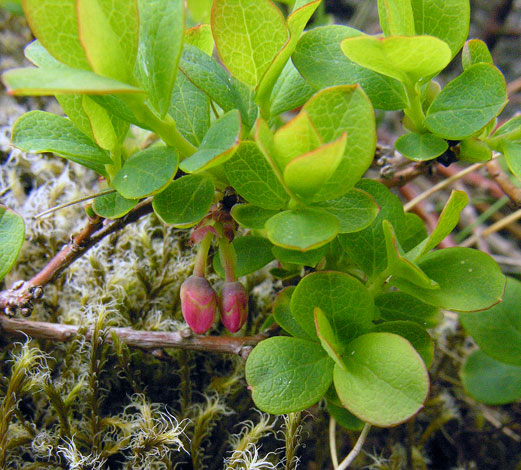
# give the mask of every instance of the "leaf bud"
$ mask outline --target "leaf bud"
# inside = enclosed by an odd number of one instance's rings
[[[208,282],[206,278],[192,275],[184,281],[180,289],[181,309],[185,320],[193,331],[197,334],[202,334],[208,331],[214,322],[217,304],[217,294]]]
[[[226,329],[232,333],[238,331],[244,324],[247,318],[248,312],[248,294],[246,290],[240,282],[237,281],[233,282],[225,282],[220,299],[220,304],[221,320]]]

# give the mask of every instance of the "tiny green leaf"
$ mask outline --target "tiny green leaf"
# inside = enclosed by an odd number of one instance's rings
[[[467,38],[469,30],[470,16],[470,9],[469,0],[409,0],[413,10],[416,35],[429,35],[434,36],[442,40],[448,44],[451,50],[452,58],[456,55]]]
[[[521,367],[507,364],[494,360],[481,351],[477,350],[468,356],[460,372],[461,379],[466,393],[475,399],[488,405],[500,405],[513,402],[521,398]]]
[[[320,308],[316,307],[314,311],[315,324],[317,332],[317,335],[323,348],[334,361],[338,365],[343,368],[342,356],[345,354],[345,345],[341,343],[335,333],[335,331],[331,325],[328,318]]]
[[[224,64],[233,76],[246,83],[253,86],[257,85],[275,57],[275,56],[288,40],[289,34],[284,18],[276,6],[269,0],[214,0],[211,21],[212,31],[219,56]]]
[[[352,61],[371,70],[396,79],[407,84],[413,83],[424,77],[435,75],[447,66],[451,58],[451,50],[445,42],[433,36],[414,36],[410,37],[398,36],[389,37],[384,39],[372,36],[351,37],[342,41],[341,46],[343,52]]]
[[[272,247],[272,251],[276,259],[283,263],[300,264],[306,266],[315,267],[326,255],[328,251],[328,245],[321,246],[322,247],[304,252],[284,248],[277,246]]]
[[[140,89],[113,79],[95,74],[89,71],[62,67],[54,69],[50,68],[41,69],[32,67],[18,68],[9,70],[2,75],[2,79],[7,86],[9,94],[20,96],[32,95],[37,96],[46,96],[60,94],[86,94],[90,95],[124,93],[143,93]]]
[[[210,128],[204,137],[197,151],[181,163],[180,167],[184,172],[189,173],[200,171],[204,171],[221,164],[230,159],[238,148],[241,129],[241,124],[239,112],[235,110],[227,113],[212,123]]]
[[[269,240],[276,245],[285,248],[303,251],[303,252],[317,248],[329,242],[338,234],[339,226],[338,220],[332,215],[322,211],[309,209],[301,209],[299,210],[289,210],[279,213],[272,217],[266,222],[265,227]]]
[[[469,201],[467,194],[463,191],[453,190],[438,220],[438,224],[428,239],[419,256],[420,256],[428,252],[434,248],[451,233],[458,223],[461,211],[465,208]]]
[[[165,190],[154,196],[153,203],[153,207],[156,214],[167,224],[182,228],[186,228],[194,225],[200,221],[207,213],[213,201],[214,191],[214,186],[211,179],[202,175],[195,174],[184,176],[175,180],[170,183]]]
[[[389,333],[369,333],[354,339],[349,345],[350,352],[344,357],[345,370],[335,364],[334,371],[334,382],[339,398],[348,410],[362,420],[378,426],[386,427],[400,424],[418,412],[427,397],[429,386],[428,374],[422,359],[407,340],[397,335]]]
[[[231,214],[234,219],[241,226],[252,229],[264,229],[265,224],[268,219],[279,212],[276,210],[265,209],[251,204],[235,204],[232,209]]]
[[[288,413],[304,409],[314,404],[324,395],[331,384],[333,372],[333,362],[319,344],[304,339],[285,337],[273,337],[259,343],[253,350],[249,356],[246,365],[246,379],[252,391],[253,399],[257,407],[263,411],[275,414]]]
[[[123,165],[121,169],[114,178],[113,183],[114,188],[124,197],[128,199],[139,199],[156,193],[162,190],[172,179],[177,171],[178,161],[178,156],[177,152],[174,148],[166,147],[152,147],[145,150],[137,152],[130,157]]]
[[[432,134],[419,134],[411,132],[398,138],[395,143],[395,147],[402,155],[411,160],[416,161],[420,161],[431,160],[443,154],[448,148],[448,143],[443,139]]]
[[[424,328],[433,328],[440,322],[443,317],[439,308],[425,303],[418,299],[404,292],[396,291],[391,291],[383,294],[375,298],[375,304],[379,312],[382,319],[390,322],[403,320],[404,321],[412,321],[417,323]]]
[[[340,225],[339,233],[353,233],[364,229],[370,225],[376,217],[379,211],[379,207],[376,201],[370,194],[358,189],[352,189],[338,198],[314,204],[314,207],[320,207],[336,217]]]
[[[0,281],[9,272],[15,263],[25,238],[25,228],[23,219],[18,214],[2,205],[0,205]]]
[[[105,164],[111,163],[108,153],[75,127],[70,120],[53,114],[40,111],[32,111],[25,114],[16,121],[12,133],[12,142],[14,146],[28,152],[35,153],[52,152],[94,170],[101,175],[106,175]]]
[[[458,140],[470,136],[479,130],[498,114],[505,104],[507,99],[505,80],[500,71],[491,64],[480,63],[471,66],[455,79],[448,84],[435,99],[428,109],[425,124],[430,131],[444,138]]]
[[[242,142],[232,158],[224,163],[224,168],[226,175],[230,182],[237,192],[249,202],[265,209],[279,209],[284,207],[289,198],[273,169],[260,150],[255,142],[247,142]]]
[[[482,252],[468,248],[446,248],[446,249],[430,252],[420,258],[417,263],[427,276],[439,284],[440,289],[424,289],[414,285],[404,279],[391,278],[391,282],[402,290],[429,304],[450,310],[461,311],[470,311],[487,309],[499,302],[502,298],[505,282],[505,278],[496,262],[488,255]]]
[[[338,167],[343,157],[347,139],[347,135],[345,132],[341,137],[336,140],[295,158],[287,164],[284,170],[284,179],[288,187],[298,196],[309,200],[313,195],[319,191],[325,181],[328,181]]]
[[[341,49],[340,44],[343,39],[363,35],[360,31],[341,25],[330,25],[316,28],[303,34],[292,57],[294,64],[308,83],[317,88],[324,88],[339,85],[353,85],[359,83],[370,99],[375,108],[389,110],[404,109],[407,105],[404,87],[399,81],[360,66],[347,58]]]
[[[236,237],[232,242],[236,255],[235,275],[238,277],[244,276],[263,268],[263,267],[274,259],[272,252],[272,245],[267,239],[262,237],[249,235],[249,236]],[[213,257],[213,266],[215,271],[220,277],[224,279],[225,275],[219,254]]]
[[[291,299],[291,311],[298,324],[313,338],[317,338],[314,316],[314,310],[316,306],[325,313],[338,340],[343,343],[369,331],[372,326],[372,322],[374,310],[373,297],[365,287],[357,280],[346,273],[331,271],[323,271],[309,274],[300,281]]]
[[[177,73],[177,66],[181,52],[184,33],[184,2],[180,0],[138,0],[139,12],[139,43],[137,57],[137,75],[143,88],[148,91],[148,99],[161,118],[165,116],[170,104],[172,91]]]
[[[429,368],[432,363],[434,355],[434,343],[431,337],[424,328],[420,327],[418,323],[410,321],[389,321],[377,325],[373,328],[375,332],[384,332],[393,333],[403,337],[408,340],[421,357],[427,368]]]
[[[133,72],[137,54],[139,33],[139,18],[137,0],[76,0],[76,8],[78,23],[78,36],[88,62],[95,73],[127,83],[133,83]]]
[[[479,39],[471,39],[465,43],[462,52],[462,61],[463,69],[465,70],[475,64],[480,63],[484,63],[493,64],[493,60],[489,50],[485,42]]]
[[[290,306],[291,297],[295,289],[294,285],[285,288],[278,293],[273,304],[273,313],[275,320],[286,332],[295,337],[298,337],[309,340],[313,340],[299,325],[295,320],[291,313]]]
[[[128,213],[132,208],[136,206],[139,201],[135,199],[124,199],[117,191],[98,197],[93,201],[92,207],[95,213],[103,218],[112,219],[116,219],[121,217]]]
[[[521,367],[521,312],[519,308],[519,300],[521,293],[521,283],[516,279],[507,277],[505,292],[502,302],[485,311],[469,313],[460,313],[459,317],[462,324],[478,345],[483,352],[495,360]]]

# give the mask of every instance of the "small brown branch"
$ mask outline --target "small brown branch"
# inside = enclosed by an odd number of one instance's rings
[[[150,201],[143,201],[124,217],[113,221],[105,221],[105,226],[102,218],[89,219],[87,225],[64,246],[47,264],[44,268],[28,281],[14,283],[10,289],[0,292],[0,311],[4,311],[8,315],[13,315],[19,310],[25,317],[31,313],[33,301],[39,299],[43,294],[42,288],[56,277],[73,262],[82,256],[91,248],[108,235],[120,230],[144,216],[152,212],[152,206]]]
[[[490,175],[494,180],[501,188],[504,192],[512,201],[516,206],[521,206],[521,188],[519,188],[513,184],[508,176],[501,168],[497,161],[492,160],[487,163],[486,167]]]
[[[129,346],[149,351],[166,348],[173,348],[211,352],[236,354],[246,359],[253,347],[263,340],[273,335],[278,329],[278,324],[264,332],[254,336],[236,337],[212,336],[194,336],[189,329],[178,332],[164,332],[137,330],[130,328],[109,328],[105,339],[111,344],[111,332],[117,334],[121,340]],[[79,326],[45,322],[31,321],[0,316],[0,332],[16,336],[28,336],[35,339],[42,339],[60,342],[67,342],[73,340],[79,331]],[[86,339],[90,341],[93,329],[89,329],[85,334]]]
[[[427,162],[413,162],[406,168],[395,173],[392,177],[388,178],[381,178],[377,180],[390,188],[398,186],[402,186],[420,176],[426,174],[431,170],[432,166]]]

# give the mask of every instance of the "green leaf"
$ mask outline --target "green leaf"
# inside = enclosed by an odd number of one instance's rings
[[[190,15],[196,23],[205,23],[209,22],[212,3],[212,0],[187,0],[186,2]]]
[[[213,4],[211,21],[212,31],[219,56],[226,67],[236,78],[250,85],[256,86],[259,82],[280,49],[284,46],[289,36],[288,28],[280,11],[270,0],[214,0]]]
[[[502,363],[491,358],[481,351],[477,350],[468,356],[460,372],[461,379],[466,393],[478,401],[490,405],[501,405],[511,403],[521,398],[521,367]]]
[[[317,248],[329,242],[337,235],[339,228],[338,220],[333,216],[325,212],[309,209],[301,209],[299,210],[289,210],[279,213],[272,217],[266,222],[265,227],[269,240],[275,245],[285,248],[299,250],[303,252]]]
[[[448,236],[457,225],[461,213],[468,203],[468,195],[463,191],[453,190],[438,220],[437,226],[429,237],[419,256],[420,256],[428,252],[434,248],[443,240]]]
[[[398,277],[406,280],[412,284],[425,289],[435,289],[439,288],[436,282],[431,279],[413,262],[407,259],[404,255],[403,249],[398,241],[391,224],[385,219],[382,224],[385,239],[388,263],[387,272],[392,274],[393,278]]]
[[[178,155],[176,149],[169,147],[158,147],[149,148],[135,153],[124,163],[121,169],[114,178],[113,183],[114,188],[124,197],[128,199],[139,199],[156,193],[162,190],[172,179],[177,171],[178,163]]]
[[[78,25],[76,11],[76,0],[24,0],[24,9],[26,18],[31,29],[34,35],[51,54],[61,62],[75,68],[84,69],[88,70],[90,67],[88,63],[78,37]]]
[[[516,143],[510,142],[505,140],[502,144],[502,149],[505,156],[506,162],[510,170],[516,177],[521,178],[521,145]]]
[[[48,52],[39,40],[36,39],[24,47],[24,55],[32,64],[42,68],[62,68],[66,69],[68,67],[66,65],[58,60]]]
[[[105,108],[101,106],[93,100],[88,95],[82,95],[82,107],[85,114],[90,123],[92,136],[97,144],[101,147],[109,151],[116,149],[119,144],[119,139],[115,132],[111,117]]]
[[[505,278],[494,260],[488,255],[482,252],[468,248],[448,248],[432,252],[421,257],[417,263],[427,276],[439,284],[440,289],[424,289],[414,285],[404,279],[391,278],[391,283],[400,289],[429,304],[450,310],[461,311],[470,311],[487,309],[500,301],[502,297],[505,283]]]
[[[139,17],[137,0],[76,0],[76,8],[78,23],[78,31],[79,39],[88,62],[95,73],[127,83],[134,83],[133,74],[137,54],[139,34]]]
[[[340,225],[339,233],[350,233],[362,230],[369,226],[375,219],[379,211],[379,207],[376,201],[370,194],[358,189],[352,189],[343,195],[335,199],[314,204],[314,207],[319,207],[326,210],[329,213],[337,217]]]
[[[476,138],[472,137],[464,140],[460,142],[459,149],[459,154],[458,156],[459,160],[467,161],[472,163],[488,161],[492,158],[492,152],[489,146],[484,142]],[[491,121],[494,122],[495,120]]]
[[[197,147],[199,146],[204,136],[210,127],[210,99],[206,94],[190,82],[184,74],[180,73],[177,77],[172,93],[169,110],[169,114],[174,120],[178,129],[184,137]]]
[[[184,40],[185,44],[189,44],[195,46],[201,50],[209,56],[212,56],[213,50],[215,45],[212,34],[210,24],[200,24],[184,31]]]
[[[485,42],[479,39],[471,39],[465,43],[462,52],[462,61],[463,69],[465,70],[475,64],[480,63],[484,63],[493,64],[493,60],[489,50]]]
[[[211,179],[203,175],[196,174],[184,176],[171,182],[166,189],[154,196],[153,203],[154,212],[158,215],[161,220],[167,224],[182,228],[186,228],[194,225],[200,221],[207,213],[213,201],[214,193],[214,186]]]
[[[373,278],[381,272],[387,267],[387,254],[384,236],[382,226],[382,221],[387,220],[391,223],[393,227],[397,227],[399,241],[401,238],[401,232],[400,228],[404,226],[404,214],[402,205],[398,197],[393,194],[383,185],[373,180],[362,180],[357,184],[357,188],[367,192],[374,198],[380,207],[380,211],[370,226],[358,232],[339,235],[338,239],[342,247],[351,260],[361,268],[369,277]]]
[[[416,161],[420,161],[431,160],[443,154],[448,148],[448,143],[443,139],[432,134],[419,134],[411,132],[400,137],[395,141],[395,147],[402,155],[411,160]]]
[[[386,36],[415,36],[415,27],[413,13],[410,0],[378,0],[378,10],[381,28],[385,35]]]
[[[270,112],[272,116],[276,116],[284,112],[295,109],[303,105],[315,93],[316,88],[307,83],[290,60],[286,64],[281,73],[273,88],[270,100],[271,101]]]
[[[347,134],[345,133],[335,141],[322,145],[316,149],[295,158],[287,164],[284,170],[284,179],[288,187],[298,196],[308,200],[310,199],[322,188],[323,182],[328,180],[332,176],[342,160],[347,140]]]
[[[290,306],[291,297],[295,289],[295,286],[291,286],[285,288],[278,293],[273,304],[273,313],[275,320],[283,330],[295,337],[297,337],[309,340],[313,340],[299,325],[295,320],[291,313]]]
[[[373,297],[365,287],[357,280],[346,273],[331,271],[321,271],[306,276],[299,282],[291,300],[291,311],[296,321],[311,337],[316,339],[317,335],[314,318],[314,310],[317,306],[325,313],[338,341],[343,344],[352,339],[369,331],[372,326],[372,322],[374,311]]]
[[[521,366],[521,312],[519,308],[519,301],[521,293],[521,283],[516,279],[507,277],[506,287],[502,302],[485,311],[469,313],[461,313],[459,317],[462,324],[478,345],[483,352],[495,360],[517,366]]]
[[[246,379],[252,392],[254,402],[257,407],[263,411],[275,414],[288,413],[304,409],[314,404],[324,395],[331,384],[333,372],[333,363],[319,344],[304,339],[285,337],[273,337],[259,343],[253,350],[249,356],[246,365]]]
[[[25,228],[23,219],[18,214],[2,205],[0,205],[0,281],[9,272],[15,263],[25,238]]]
[[[83,107],[83,95],[75,95],[71,94],[67,95],[64,94],[55,96],[62,109],[75,126],[94,141],[94,137],[90,120]]]
[[[180,167],[184,172],[189,173],[200,171],[204,171],[221,164],[230,159],[238,148],[241,131],[241,122],[239,112],[235,110],[227,113],[212,123],[210,128],[204,137],[197,151],[181,163]]]
[[[339,397],[345,407],[352,413],[362,420],[381,427],[397,425],[407,420],[421,409],[428,393],[429,385],[429,378],[423,361],[408,341],[397,335],[389,333],[369,333],[354,339],[349,345],[350,352],[344,357],[345,370],[335,364],[334,371],[334,384]]]
[[[258,124],[256,137],[267,151],[275,160],[279,169],[283,171],[290,162],[297,157],[318,148],[323,142],[316,129],[311,121],[307,112],[302,111],[293,119],[277,130],[273,137],[273,144],[267,142],[268,135],[259,131],[270,129],[266,126],[262,126],[260,119]],[[273,145],[273,150],[270,149]]]
[[[514,142],[521,143],[521,140],[518,136],[517,139],[510,139],[511,133],[518,133],[521,128],[521,115],[513,117],[503,124],[496,129],[493,134],[493,137],[498,137],[502,136]]]
[[[251,204],[237,204],[232,207],[231,215],[238,224],[244,227],[252,229],[264,229],[265,224],[268,219],[279,212],[276,210],[265,209]]]
[[[420,217],[413,213],[405,213],[405,225],[401,233],[401,237],[400,241],[403,248],[406,253],[411,250],[424,240],[427,238],[428,234],[423,221]]]
[[[284,248],[277,246],[272,247],[272,251],[276,259],[282,263],[299,264],[305,266],[315,267],[327,254],[329,247],[327,244],[322,247],[304,252]]]
[[[289,31],[289,38],[275,57],[262,76],[257,88],[257,102],[262,103],[268,100],[274,85],[291,55],[294,51],[301,35],[307,23],[319,5],[321,0],[307,0],[305,4],[298,8],[294,9],[287,19],[287,27]]]
[[[338,86],[325,89],[315,94],[303,107],[303,111],[307,112],[323,141],[327,143],[338,139],[347,131],[347,141],[343,157],[335,172],[323,185],[313,198],[316,201],[329,200],[345,194],[363,175],[369,167],[374,157],[376,138],[374,112],[369,100],[365,94],[359,86]]]
[[[241,277],[261,269],[275,258],[272,253],[272,245],[267,239],[262,237],[249,235],[235,238],[232,243],[236,254],[236,260],[235,273],[237,277]],[[221,263],[220,256],[216,255],[213,258],[213,266],[214,270],[223,280],[225,276],[224,270]]]
[[[391,291],[383,294],[375,298],[375,304],[380,314],[381,319],[391,322],[396,321],[411,321],[415,322],[424,328],[432,328],[438,325],[443,317],[439,308],[425,303],[418,299],[408,294],[398,291]]]
[[[181,52],[184,33],[184,2],[180,0],[138,0],[139,12],[139,43],[137,57],[137,75],[142,86],[148,93],[148,98],[153,107],[158,113],[160,117],[164,117],[170,105],[172,92],[177,72],[177,66]]]
[[[435,99],[428,109],[425,124],[430,131],[444,138],[458,140],[472,135],[483,127],[501,111],[507,100],[505,79],[499,70],[490,64],[480,63],[470,67],[459,76],[448,84]]]
[[[292,59],[296,67],[308,83],[319,89],[339,85],[349,85],[360,84],[375,108],[390,110],[404,109],[407,105],[406,97],[403,85],[399,81],[372,71],[356,64],[347,58],[341,49],[340,44],[343,39],[363,35],[360,31],[341,25],[331,25],[315,28],[303,35],[299,41]]]
[[[315,326],[316,324],[317,335],[323,348],[339,367],[345,368],[341,357],[345,354],[345,345],[340,342],[336,334],[327,317],[320,308],[316,307],[314,310]]]
[[[361,431],[365,424],[365,423],[341,406],[338,406],[329,400],[327,400],[326,406],[329,413],[336,421],[340,425],[345,428],[349,430],[356,431]]]
[[[402,337],[408,340],[421,357],[427,368],[431,366],[434,355],[434,343],[431,337],[424,328],[420,327],[418,323],[410,321],[390,321],[379,324],[374,327],[374,332],[384,332],[393,333]]]
[[[101,148],[88,137],[76,128],[70,120],[53,114],[40,111],[32,111],[25,114],[16,121],[12,133],[12,142],[14,146],[28,152],[35,153],[52,152],[93,170],[102,175],[106,176],[105,165],[112,163],[106,151]]]
[[[409,0],[413,10],[416,35],[429,35],[437,37],[447,43],[451,50],[452,57],[454,57],[461,48],[468,36],[470,19],[470,9],[469,0]]]
[[[136,206],[139,201],[135,199],[126,199],[117,192],[113,192],[99,197],[98,197],[93,201],[92,207],[95,213],[103,218],[112,219],[117,219],[127,214],[132,208]]]
[[[32,67],[25,68],[17,68],[9,70],[2,75],[2,79],[7,86],[9,94],[19,96],[46,96],[60,94],[92,94],[133,93],[143,93],[139,89],[127,84],[83,70],[62,67],[54,69],[40,69]]]
[[[433,36],[414,36],[410,37],[398,36],[389,37],[384,39],[372,36],[351,37],[342,41],[341,46],[343,52],[349,59],[361,66],[396,79],[410,85],[425,77],[435,75],[447,66],[451,58],[451,50],[445,42]]]
[[[224,164],[224,169],[227,177],[230,183],[241,196],[249,202],[264,209],[279,209],[284,207],[289,198],[272,168],[260,150],[255,142],[247,142],[242,142],[233,157]]]

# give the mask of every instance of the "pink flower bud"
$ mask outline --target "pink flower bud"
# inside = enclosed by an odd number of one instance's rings
[[[182,313],[185,320],[193,331],[197,334],[202,334],[208,331],[214,322],[216,312],[217,300],[217,294],[206,279],[202,277],[192,275],[183,282],[180,291]]]
[[[236,281],[237,282],[229,282],[225,283],[221,294],[220,301],[221,320],[226,329],[232,333],[238,331],[244,324],[247,318],[248,312],[248,294],[242,284]]]

